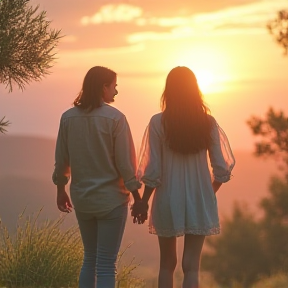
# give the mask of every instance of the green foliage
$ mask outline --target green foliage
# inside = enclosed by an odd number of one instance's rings
[[[280,11],[279,11],[276,18],[268,23],[267,27],[269,31],[277,42],[278,44],[284,48],[284,52],[287,56],[288,50],[288,10],[282,10]]]
[[[245,206],[242,207],[237,204],[235,205],[231,219],[226,218],[222,225],[223,227],[221,235],[207,238],[206,242],[211,252],[203,254],[202,261],[203,270],[208,271],[212,274],[217,282],[225,287],[248,287],[258,279],[258,275],[265,273],[267,269],[265,256],[261,242],[261,236],[258,223],[254,220],[253,215],[249,212]]]
[[[288,117],[286,117],[282,111],[276,112],[273,108],[269,108],[268,112],[266,114],[266,118],[261,118],[256,116],[252,116],[247,122],[254,135],[260,137],[261,139],[260,141],[256,142],[255,146],[256,150],[255,152],[256,156],[273,156],[277,160],[283,161],[284,165],[288,165]]]
[[[288,119],[282,111],[275,112],[271,107],[264,118],[252,116],[247,122],[254,135],[260,137],[260,141],[256,143],[256,155],[260,157],[272,157],[278,161],[280,160],[282,165],[280,171],[284,171],[284,177],[277,176],[271,177],[269,188],[269,195],[260,201],[260,207],[262,211],[263,217],[256,221],[247,210],[238,206],[234,207],[234,211],[232,217],[223,221],[223,231],[220,236],[213,238],[207,238],[207,244],[213,252],[203,255],[203,268],[212,274],[217,282],[225,287],[232,287],[232,285],[239,285],[241,287],[279,287],[275,284],[274,286],[264,283],[279,283],[283,277],[272,276],[261,280],[257,282],[258,277],[267,277],[288,271],[288,169]],[[255,284],[259,286],[250,286]]]
[[[77,227],[73,227],[63,232],[60,227],[65,217],[63,217],[55,221],[48,220],[41,225],[36,224],[39,216],[40,211],[36,216],[32,215],[25,219],[23,214],[20,215],[18,221],[16,235],[12,236],[1,222],[0,231],[0,284],[7,288],[18,287],[69,287],[76,286],[78,279],[80,264],[82,260],[82,250],[81,241]]]
[[[124,250],[119,252],[118,255],[117,263],[118,267],[118,272],[116,280],[116,288],[144,288],[145,284],[144,280],[134,276],[133,271],[141,264],[135,264],[134,262],[135,258],[131,258],[133,259],[128,264],[122,263],[123,257],[123,256],[131,246],[133,244],[129,244]]]
[[[39,5],[34,8],[28,5],[30,0],[1,0],[0,3],[0,65],[0,82],[6,84],[11,93],[13,84],[16,83],[20,89],[24,89],[26,84],[33,80],[38,82],[44,75],[48,74],[55,57],[54,49],[57,45],[60,38],[60,30],[50,29],[51,22],[46,20],[46,11],[38,12]]]
[[[281,271],[288,271],[288,201],[288,180],[287,178],[283,180],[277,177],[273,177],[270,182],[269,189],[269,195],[261,200],[260,206],[264,212],[264,217],[260,222],[262,233],[265,252],[270,273]]]
[[[254,285],[253,284],[252,288],[287,288],[288,286],[288,274],[280,273],[273,275],[270,277],[261,279],[261,280]]]
[[[3,133],[7,132],[6,128],[11,124],[8,120],[5,120],[5,115],[0,121],[0,133]]]
[[[78,287],[78,279],[82,263],[83,255],[83,251],[81,237],[77,226],[65,230],[61,226],[65,218],[65,216],[53,221],[47,220],[44,222],[39,223],[40,210],[37,214],[24,217],[24,211],[18,218],[16,234],[11,235],[0,219],[0,287],[13,288],[51,288]],[[145,284],[143,280],[138,278],[133,275],[134,270],[140,265],[134,263],[134,259],[127,265],[122,262],[122,258],[127,249],[119,253],[118,262],[117,288],[143,288]]]

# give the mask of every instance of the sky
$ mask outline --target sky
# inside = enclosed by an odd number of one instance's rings
[[[30,4],[34,6],[39,5],[39,11],[45,10],[52,29],[61,29],[62,37],[55,51],[57,57],[50,74],[38,82],[32,82],[22,91],[15,86],[10,94],[4,85],[0,83],[0,119],[4,116],[11,122],[8,135],[26,135],[51,138],[56,138],[61,114],[68,109],[80,90],[84,76],[91,67],[98,65],[108,67],[118,74],[118,94],[113,105],[125,114],[129,122],[137,150],[140,145],[142,135],[152,115],[160,111],[160,99],[168,72],[176,66],[187,66],[196,74],[204,100],[211,112],[228,136],[232,149],[243,150],[253,150],[256,139],[252,134],[246,122],[252,116],[264,117],[269,107],[288,113],[288,56],[284,57],[282,49],[268,32],[266,24],[275,18],[279,10],[288,8],[288,0],[204,0],[200,1],[182,0],[173,1],[165,0],[132,0],[128,1],[110,0],[31,0]]]

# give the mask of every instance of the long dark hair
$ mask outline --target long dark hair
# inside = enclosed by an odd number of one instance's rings
[[[114,80],[116,76],[115,72],[105,67],[99,66],[95,66],[90,69],[87,73],[84,79],[83,83],[82,88],[77,97],[74,101],[74,106],[90,111],[102,105],[103,87],[105,85],[110,85]]]
[[[167,76],[165,89],[161,99],[163,115],[162,116],[162,123],[164,130],[166,141],[169,147],[175,152],[186,154],[197,153],[203,149],[207,149],[210,143],[210,135],[211,125],[209,119],[208,112],[210,112],[203,102],[202,95],[198,85],[197,80],[193,72],[188,67],[176,67],[171,70]]]

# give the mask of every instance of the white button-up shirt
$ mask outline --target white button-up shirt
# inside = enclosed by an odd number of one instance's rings
[[[140,188],[141,184],[136,179],[136,158],[134,145],[130,129],[127,121],[125,115],[115,108],[107,104],[103,103],[101,107],[95,109],[90,112],[74,107],[63,113],[60,123],[56,146],[55,157],[55,169],[53,175],[53,180],[54,184],[67,184],[71,175],[70,193],[72,202],[76,210],[82,212],[97,212],[98,215],[108,213],[116,207],[124,203],[129,201],[129,191],[133,191]]]

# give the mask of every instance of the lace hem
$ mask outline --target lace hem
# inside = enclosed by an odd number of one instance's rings
[[[210,228],[199,229],[195,228],[185,228],[177,230],[163,230],[157,229],[157,232],[154,226],[149,225],[149,232],[150,234],[154,234],[158,236],[165,237],[178,237],[182,236],[186,234],[201,235],[209,236],[210,235],[215,235],[220,234],[220,226],[218,226]]]

